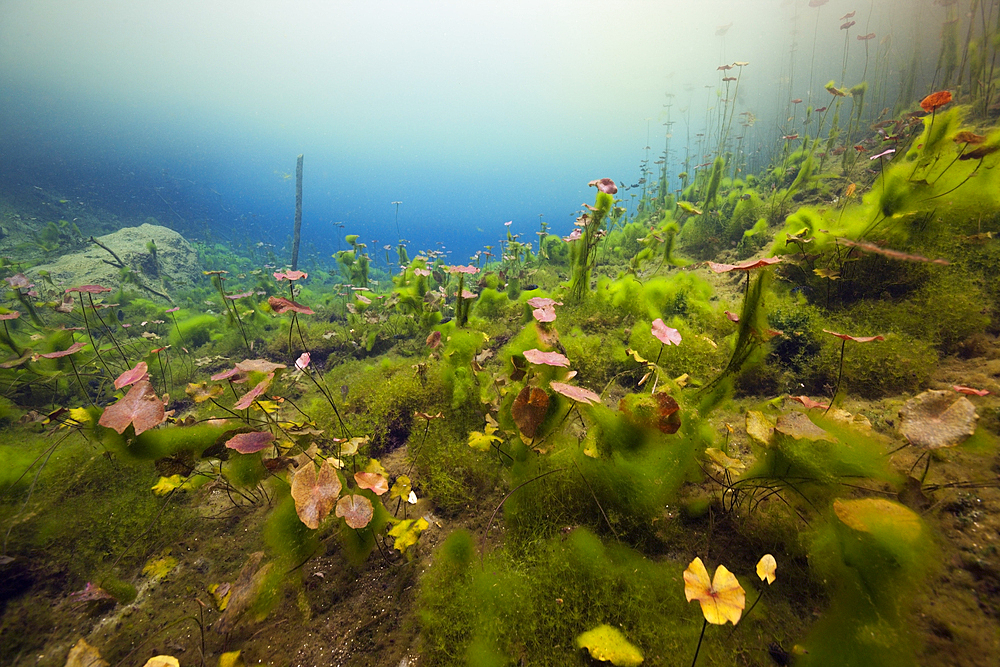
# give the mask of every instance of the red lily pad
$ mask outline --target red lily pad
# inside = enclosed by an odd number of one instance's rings
[[[37,356],[48,359],[53,359],[68,356],[80,351],[87,345],[81,342],[75,342],[70,347],[65,350],[55,352],[40,354]]]
[[[864,337],[856,337],[824,329],[822,331],[844,340],[849,340],[861,343],[876,341],[885,341],[884,337],[880,335]]]
[[[709,261],[707,263],[711,271],[718,274],[733,271],[749,271],[756,268],[763,267],[782,262],[780,257],[770,257],[756,260],[748,260],[735,265],[731,264],[717,263]]]
[[[98,285],[83,285],[65,290],[65,292],[76,292],[93,294],[97,294],[112,291],[112,289]]]
[[[142,380],[147,380],[149,377],[147,364],[141,360],[135,367],[123,373],[113,382],[116,389],[120,389],[126,386],[132,385]]]
[[[274,435],[269,432],[251,432],[249,433],[241,433],[234,436],[225,443],[226,447],[234,450],[242,454],[252,454],[261,451],[266,448],[275,440]]]
[[[234,406],[234,409],[240,410],[249,408],[254,402],[267,389],[274,377],[274,373],[268,373],[267,377],[262,380],[252,389],[243,395]]]
[[[99,425],[113,429],[121,435],[131,423],[137,435],[158,425],[165,420],[165,410],[163,402],[157,397],[150,381],[142,380],[132,386],[126,396],[104,410],[99,420]]]
[[[926,96],[920,103],[921,108],[928,113],[932,113],[938,108],[944,106],[952,101],[952,94],[946,90],[944,91],[938,91]]]
[[[282,314],[290,311],[302,314],[316,314],[311,309],[298,303],[283,297],[272,296],[268,298],[268,302],[274,312],[278,314]]]
[[[818,402],[804,395],[798,396],[790,396],[791,399],[799,402],[808,409],[812,409],[816,408],[825,410],[829,409],[829,405]]]
[[[345,519],[348,526],[356,530],[366,527],[373,518],[374,509],[369,499],[363,496],[352,494],[341,498],[337,503],[336,508],[336,515]]]
[[[284,272],[276,272],[273,274],[276,280],[280,281],[285,280],[294,281],[307,278],[309,275],[305,272],[295,270]]]
[[[985,390],[977,389],[970,387],[959,385],[953,385],[952,387],[954,391],[964,394],[969,395],[975,395],[981,397],[985,396],[991,393],[989,390]]]

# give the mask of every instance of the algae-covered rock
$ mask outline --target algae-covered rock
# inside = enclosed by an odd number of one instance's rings
[[[908,401],[898,413],[901,419],[900,432],[913,446],[929,449],[936,449],[954,446],[966,440],[974,434],[978,417],[974,406],[965,396],[957,396],[951,392],[939,390],[929,390]]]
[[[156,292],[168,295],[170,287],[193,283],[200,273],[196,251],[180,234],[166,227],[142,223],[139,227],[128,227],[95,239],[107,249],[93,243],[81,251],[64,255],[49,263],[37,266],[29,271],[32,282],[42,285],[41,271],[47,272],[57,287],[64,289],[85,284],[96,284],[113,288],[124,287],[144,291],[148,296],[157,297]]]

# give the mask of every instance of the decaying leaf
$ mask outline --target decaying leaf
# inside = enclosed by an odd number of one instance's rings
[[[269,432],[258,432],[253,432],[236,434],[226,442],[225,446],[242,454],[251,454],[261,451],[271,445],[275,439],[273,434]]]
[[[835,499],[833,503],[834,512],[841,523],[858,532],[871,534],[876,537],[892,537],[894,541],[902,541],[909,544],[915,543],[922,536],[923,524],[918,515],[901,504],[882,498],[863,498],[849,500]]]
[[[259,551],[250,555],[232,587],[228,606],[213,626],[219,634],[225,634],[231,631],[242,616],[250,607],[261,591],[266,577],[272,567],[273,563],[262,564],[265,552]]]
[[[213,584],[208,586],[208,591],[212,597],[218,611],[224,611],[228,605],[229,600],[232,592],[232,585],[229,583]]]
[[[525,386],[519,393],[512,404],[511,415],[513,420],[522,434],[528,438],[534,438],[540,425],[544,419],[549,406],[549,395],[543,390],[536,387]]]
[[[345,496],[338,501],[336,508],[336,515],[345,519],[348,526],[356,530],[366,527],[370,522],[373,517],[374,509],[369,499],[363,496],[353,494]]]
[[[113,429],[121,435],[131,423],[137,435],[162,423],[165,418],[165,411],[163,402],[157,397],[151,383],[144,380],[138,382],[132,386],[126,396],[104,410],[99,420],[99,425]]]
[[[718,448],[709,448],[705,450],[705,454],[709,461],[720,470],[737,472],[745,468],[745,465],[737,459],[730,457]]]
[[[180,663],[175,657],[167,655],[159,655],[151,658],[142,666],[145,667],[180,667]]]
[[[64,667],[109,667],[109,663],[101,658],[99,651],[93,646],[88,643],[84,638],[80,638],[76,644],[71,648]]]
[[[779,416],[774,428],[775,432],[788,436],[797,440],[809,440],[813,441],[820,440],[835,441],[834,436],[813,423],[805,413],[796,411]]]
[[[244,394],[237,402],[234,406],[234,409],[241,410],[249,408],[260,395],[264,393],[269,386],[274,377],[274,372],[269,372],[264,379],[259,382],[254,388]]]
[[[705,618],[711,624],[723,625],[728,621],[735,625],[739,621],[745,606],[745,593],[734,575],[723,565],[718,566],[713,580],[710,582],[707,570],[701,559],[696,557],[684,572],[685,594],[688,601],[698,600]]]
[[[750,410],[746,414],[746,430],[748,435],[754,442],[760,446],[766,447],[770,446],[774,430],[774,425],[762,412]]]
[[[185,389],[185,393],[196,403],[201,403],[217,397],[221,396],[224,391],[223,385],[209,385],[207,381],[203,381],[199,383],[189,383]]]
[[[643,655],[636,646],[630,643],[620,631],[610,625],[602,624],[577,636],[576,641],[576,647],[586,649],[594,659],[610,663],[618,667],[635,667],[643,662]]]
[[[332,465],[327,461],[321,463],[318,476],[314,464],[310,461],[302,465],[293,475],[291,485],[291,493],[299,517],[308,528],[315,530],[331,511],[342,489],[342,484]]]
[[[178,560],[172,556],[166,555],[159,558],[152,558],[144,565],[142,573],[153,580],[157,580],[161,579],[171,572],[178,564]]]
[[[975,407],[965,396],[956,396],[948,391],[938,390],[930,390],[922,393],[907,402],[899,412],[901,421],[899,429],[903,436],[914,446],[927,449],[936,449],[955,446],[967,439],[975,432],[978,418]]]
[[[394,499],[398,498],[402,500],[407,500],[412,490],[412,483],[410,479],[407,475],[400,475],[395,481],[390,490],[390,499]]]

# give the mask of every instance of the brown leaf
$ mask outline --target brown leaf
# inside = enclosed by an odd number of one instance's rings
[[[227,607],[219,619],[215,622],[214,627],[219,634],[225,634],[231,631],[245,611],[250,608],[263,587],[265,578],[272,566],[272,562],[261,566],[265,553],[261,551],[250,555],[246,563],[240,572],[236,581],[231,588],[231,593]]]
[[[274,312],[278,314],[282,314],[286,312],[291,311],[302,314],[315,314],[311,309],[286,298],[282,297],[270,296],[268,302]]]
[[[975,431],[978,418],[974,405],[964,396],[956,396],[948,391],[938,390],[929,390],[908,401],[899,412],[901,420],[899,428],[903,436],[914,446],[927,449],[936,449],[955,446],[970,437]]]
[[[133,424],[136,436],[156,426],[164,421],[165,413],[164,404],[156,395],[151,383],[143,380],[133,385],[126,396],[104,410],[99,420],[100,425],[113,429],[120,434],[124,433],[129,424]]]
[[[317,529],[322,521],[328,516],[342,489],[342,484],[333,467],[328,460],[324,460],[317,475],[315,465],[309,460],[299,468],[292,477],[291,494],[295,502],[297,514],[304,524],[311,529]]]
[[[534,438],[538,428],[547,413],[549,402],[548,394],[540,388],[526,386],[520,392],[513,402],[511,412],[512,418],[520,431],[529,438]]]
[[[336,516],[344,518],[348,526],[357,530],[365,527],[369,524],[373,517],[374,509],[369,499],[363,496],[353,494],[342,497],[338,502],[336,506]]]

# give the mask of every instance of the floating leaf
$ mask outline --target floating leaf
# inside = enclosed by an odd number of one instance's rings
[[[269,446],[275,439],[274,435],[269,432],[256,432],[239,433],[228,440],[225,444],[227,448],[232,449],[242,454],[252,454],[261,451]]]
[[[772,554],[765,554],[758,562],[756,566],[756,571],[757,575],[762,581],[766,580],[769,585],[775,581],[776,561]]]
[[[652,322],[652,335],[658,339],[662,344],[679,346],[682,339],[679,331],[668,326],[664,323],[662,319],[658,318]]]
[[[291,493],[299,517],[308,528],[315,530],[331,511],[342,489],[342,484],[332,465],[327,461],[322,462],[318,476],[313,462],[308,461],[299,468],[293,476],[291,484]],[[340,513],[338,505],[338,517]]]
[[[138,382],[132,386],[126,396],[104,410],[99,420],[99,425],[113,429],[121,435],[131,423],[137,435],[162,423],[165,418],[165,411],[163,402],[157,397],[151,383],[144,380]]]
[[[593,659],[608,662],[619,667],[635,667],[643,662],[643,656],[637,647],[630,643],[620,631],[609,625],[603,624],[577,636],[576,641],[577,647],[587,649]]]
[[[388,482],[385,476],[381,474],[370,472],[357,472],[354,476],[355,482],[359,488],[366,489],[373,491],[376,495],[380,496],[386,493],[389,489]]]
[[[520,431],[529,438],[534,438],[538,428],[544,419],[549,406],[549,396],[544,390],[534,387],[525,386],[519,393],[512,404],[511,413],[512,418]]]
[[[722,565],[718,566],[713,580],[710,582],[707,570],[700,558],[696,557],[684,572],[685,594],[688,601],[698,600],[705,618],[709,623],[722,625],[729,621],[735,625],[739,621],[745,606],[745,593],[734,575]]]
[[[420,533],[429,527],[429,524],[423,517],[415,520],[405,520],[400,522],[389,531],[389,536],[395,538],[393,547],[401,553],[405,554],[407,549],[417,543]]]
[[[336,506],[336,516],[344,518],[348,526],[356,530],[366,527],[372,519],[374,511],[373,507],[369,499],[363,496],[352,494],[344,497],[339,500]]]

